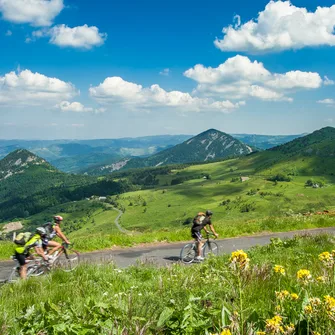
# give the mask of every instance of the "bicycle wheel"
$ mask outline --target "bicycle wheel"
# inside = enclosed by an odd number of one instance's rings
[[[28,268],[27,271],[27,277],[37,277],[42,275],[50,271],[47,265],[45,264],[36,264]]]
[[[204,247],[203,252],[204,257],[209,256],[207,255],[212,255],[216,256],[218,255],[218,251],[219,249],[217,243],[212,241],[210,241],[206,243]]]
[[[79,264],[80,258],[80,253],[72,249],[66,249],[61,254],[54,262],[53,266],[54,268],[58,268],[66,272],[69,272],[74,270]]]
[[[18,267],[14,267],[8,278],[7,282],[12,283],[18,281],[20,278],[19,269]]]
[[[180,258],[183,263],[189,264],[193,262],[196,255],[195,245],[193,244],[186,244],[182,249],[180,254]]]

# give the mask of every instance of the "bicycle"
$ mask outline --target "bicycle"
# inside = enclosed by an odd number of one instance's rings
[[[70,245],[64,242],[59,250],[56,251],[53,255],[49,256],[51,259],[51,261],[47,262],[42,265],[42,267],[44,266],[45,267],[44,271],[47,272],[54,268],[59,269],[60,269],[66,272],[70,272],[74,270],[79,264],[80,260],[80,256],[79,252],[73,249],[72,250],[73,244]]]
[[[61,249],[56,251],[52,259],[52,262],[47,262],[40,258],[27,259],[28,268],[27,266],[27,278],[32,277],[36,277],[46,273],[50,272],[53,268],[60,269],[66,272],[70,272],[74,270],[79,264],[80,258],[80,254],[76,251],[69,247],[69,245],[63,242]],[[7,281],[8,282],[14,282],[21,278],[19,272],[20,267],[18,262],[14,256],[11,257],[17,264],[13,269]]]
[[[36,277],[41,275],[45,272],[41,270],[41,260],[39,259],[27,259],[26,261],[28,265],[27,266],[27,278],[32,277]],[[14,256],[10,257],[15,261],[16,265],[13,269],[8,278],[7,282],[11,283],[15,282],[20,279],[20,272],[19,274],[20,266],[18,261]]]
[[[183,263],[188,264],[189,264],[195,261],[195,257],[197,256],[197,244],[198,243],[195,242],[187,244],[182,248],[180,255],[180,259]],[[210,236],[216,236],[213,234],[208,233],[206,236],[206,241],[203,245],[201,249],[203,256],[205,257],[210,254],[217,256],[218,254],[218,246],[216,242],[210,240]]]

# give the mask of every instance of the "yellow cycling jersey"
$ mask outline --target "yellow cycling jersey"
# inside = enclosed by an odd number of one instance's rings
[[[42,242],[41,238],[39,234],[35,234],[24,246],[19,246],[15,248],[15,252],[19,254],[28,254],[31,248],[36,247],[34,246],[41,247],[42,247]]]

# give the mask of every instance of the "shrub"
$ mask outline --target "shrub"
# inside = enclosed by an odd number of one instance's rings
[[[289,182],[293,179],[292,178],[286,175],[282,174],[278,174],[270,177],[266,180],[275,182],[277,181],[282,182]]]

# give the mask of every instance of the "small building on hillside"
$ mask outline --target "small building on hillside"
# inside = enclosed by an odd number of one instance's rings
[[[106,201],[107,199],[107,197],[101,196],[97,199],[100,201]]]
[[[241,175],[240,180],[241,182],[245,182],[249,180],[251,178],[247,177],[242,177]]]

